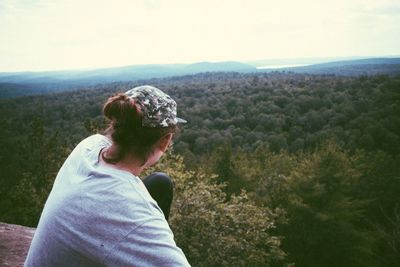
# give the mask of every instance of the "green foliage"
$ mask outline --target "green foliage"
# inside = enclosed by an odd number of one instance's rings
[[[226,144],[222,146],[217,148],[216,148],[210,158],[205,162],[204,166],[208,166],[208,174],[211,175],[214,173],[217,175],[217,183],[225,183],[224,191],[227,195],[228,199],[232,194],[238,194],[242,191],[240,190],[245,187],[245,183],[242,179],[238,174],[238,171],[234,165],[233,162],[231,146],[230,144]]]
[[[317,151],[307,158],[302,160],[298,166],[293,170],[288,178],[290,190],[286,200],[283,204],[287,211],[289,223],[286,227],[283,227],[281,233],[286,237],[284,246],[291,254],[293,260],[301,266],[366,266],[371,257],[370,244],[373,240],[368,231],[358,224],[362,217],[368,201],[361,199],[355,199],[352,192],[359,182],[360,173],[355,172],[350,156],[338,150],[336,146],[330,144]]]
[[[273,232],[276,226],[276,222],[282,215],[282,211],[278,209],[272,210],[266,207],[257,206],[254,202],[249,199],[244,190],[238,195],[233,195],[227,202],[224,190],[224,185],[216,183],[217,176],[206,175],[200,171],[195,172],[185,170],[182,157],[173,157],[159,164],[158,168],[167,173],[174,179],[175,187],[175,193],[170,221],[177,243],[184,251],[190,263],[194,266],[270,266],[283,265],[286,254],[280,249],[281,237],[274,235]]]
[[[180,115],[189,121],[175,143],[176,152],[182,156],[161,162],[159,168],[175,178],[176,190],[170,221],[178,243],[184,250],[193,266],[279,266],[291,261],[297,266],[400,266],[399,250],[400,134],[400,112],[399,91],[400,77],[377,76],[347,77],[285,73],[276,72],[267,74],[207,73],[190,76],[145,81],[164,90],[178,101]],[[93,86],[87,90],[43,96],[23,97],[1,101],[0,110],[0,164],[0,221],[35,226],[45,200],[60,166],[77,143],[91,133],[99,132],[105,126],[101,115],[101,106],[109,95],[132,88],[136,83],[127,82]]]
[[[361,151],[350,153],[339,148],[335,142],[329,142],[312,152],[291,154],[286,152],[274,153],[262,146],[254,153],[246,153],[236,156],[234,163],[243,179],[249,182],[253,190],[252,197],[261,205],[284,210],[286,223],[277,225],[276,234],[283,236],[282,248],[288,255],[289,260],[300,266],[396,266],[399,262],[398,254],[399,204],[398,194],[400,185],[399,172],[399,158],[380,153],[372,154]]]
[[[20,165],[16,167],[14,162],[10,162],[11,166],[4,166],[7,170],[5,174],[13,174],[17,179],[7,186],[0,196],[1,203],[0,208],[0,220],[3,221],[32,226],[36,226],[45,202],[50,191],[62,159],[68,154],[58,146],[57,135],[50,136],[46,134],[42,120],[36,117],[31,124],[31,130],[25,141],[17,146],[11,146],[11,149],[16,149],[20,154]],[[3,176],[1,180],[3,182],[9,177]],[[11,160],[5,157],[4,160]]]
[[[370,151],[382,150],[393,155],[400,153],[400,123],[398,114],[400,110],[399,95],[400,76],[389,77],[383,76],[342,77],[274,72],[270,73],[241,74],[237,73],[210,73],[174,78],[156,79],[145,81],[166,91],[178,102],[180,115],[189,121],[176,143],[182,154],[189,152],[198,155],[209,155],[217,147],[229,141],[234,150],[241,149],[252,152],[261,144],[268,145],[273,152],[278,152],[283,149],[293,152],[314,149],[328,139],[335,139],[342,148],[354,150],[363,149]],[[3,137],[7,140],[19,139],[29,128],[29,122],[36,117],[41,117],[48,130],[59,133],[59,137],[71,147],[85,137],[86,129],[92,132],[104,126],[101,116],[101,106],[108,97],[117,92],[126,90],[138,84],[137,82],[121,82],[109,84],[100,84],[84,90],[60,93],[52,95],[23,97],[1,101],[0,118],[5,128]]]
[[[375,257],[381,266],[397,266],[400,262],[400,237],[399,233],[400,227],[400,200],[398,196],[400,189],[400,155],[394,156],[388,155],[382,152],[368,153],[358,153],[358,169],[362,174],[361,183],[354,194],[361,198],[367,198],[370,200],[363,219],[363,223],[367,224],[377,235],[377,239],[374,245],[374,249]]]

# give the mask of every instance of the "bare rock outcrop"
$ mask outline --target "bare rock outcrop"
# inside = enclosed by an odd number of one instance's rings
[[[35,231],[35,228],[26,227],[18,225],[2,223],[0,222],[0,267],[7,266],[23,266],[33,235]]]

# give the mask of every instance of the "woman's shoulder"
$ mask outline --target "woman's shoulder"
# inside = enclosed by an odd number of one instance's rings
[[[98,150],[98,148],[109,147],[112,143],[112,141],[107,137],[103,135],[99,134],[95,134],[88,137],[87,137],[77,144],[71,154],[71,155],[85,153],[92,151]]]
[[[83,164],[89,163],[93,165],[97,163],[98,157],[98,152],[103,148],[109,146],[112,142],[105,136],[100,134],[96,134],[88,137],[84,139],[77,145],[75,147],[68,157],[64,163],[62,168],[61,168],[59,174],[64,169],[68,167],[68,170],[78,170],[76,169],[82,170]],[[92,167],[88,168],[91,169]]]
[[[111,145],[112,141],[106,136],[101,134],[95,134],[86,138],[79,143],[78,146],[91,147],[105,144],[106,145]]]

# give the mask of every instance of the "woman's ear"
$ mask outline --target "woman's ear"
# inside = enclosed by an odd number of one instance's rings
[[[170,133],[164,136],[160,139],[158,148],[163,152],[165,152],[169,147],[172,141],[173,135],[174,134]]]

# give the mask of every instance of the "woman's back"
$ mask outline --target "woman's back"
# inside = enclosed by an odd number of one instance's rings
[[[58,174],[51,193],[46,203],[26,261],[24,266],[97,266],[101,265],[116,266],[189,266],[184,254],[175,244],[172,233],[161,210],[148,192],[141,180],[129,172],[106,166],[99,161],[99,155],[102,149],[111,145],[111,140],[104,136],[98,134],[87,138],[78,145],[65,162]]]

